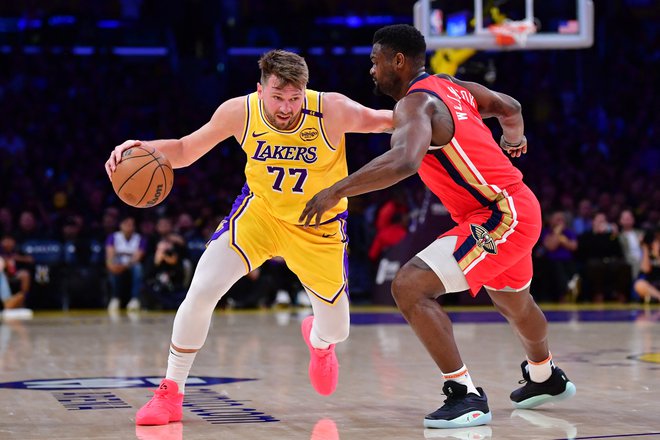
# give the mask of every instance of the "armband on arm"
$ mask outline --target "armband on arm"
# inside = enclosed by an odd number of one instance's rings
[[[526,137],[523,135],[519,143],[512,143],[506,140],[503,134],[500,139],[500,143],[499,143],[501,148],[506,151],[507,150],[520,148],[526,145],[527,141]]]

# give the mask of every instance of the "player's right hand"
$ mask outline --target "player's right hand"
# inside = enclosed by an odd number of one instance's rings
[[[506,141],[503,135],[500,139],[500,146],[506,153],[515,158],[527,153],[527,138],[523,135],[520,143],[513,145]]]
[[[109,158],[105,164],[105,168],[109,178],[111,178],[112,172],[114,172],[118,163],[120,162],[122,157],[122,153],[127,149],[132,147],[141,145],[143,143],[138,140],[126,140],[121,144],[115,147],[110,154]]]

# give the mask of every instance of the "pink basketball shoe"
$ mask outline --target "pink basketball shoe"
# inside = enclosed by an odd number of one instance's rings
[[[136,414],[136,425],[165,425],[171,422],[179,422],[182,418],[182,406],[184,395],[178,392],[178,386],[176,382],[168,379],[163,379],[158,389],[154,390],[154,395],[151,400],[144,405]]]
[[[338,374],[339,364],[334,350],[335,344],[330,345],[327,349],[317,349],[312,346],[310,340],[310,335],[314,317],[310,316],[303,320],[301,327],[302,335],[310,351],[309,375],[311,384],[318,393],[322,395],[330,395],[335,391],[338,381]]]

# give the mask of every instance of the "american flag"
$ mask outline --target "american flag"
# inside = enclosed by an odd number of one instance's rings
[[[561,34],[577,34],[579,31],[579,22],[576,20],[568,20],[564,21],[560,21],[560,23],[558,29],[558,33]]]

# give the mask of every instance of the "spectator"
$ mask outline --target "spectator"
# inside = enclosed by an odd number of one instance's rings
[[[19,244],[22,244],[28,240],[39,238],[43,238],[47,235],[44,230],[39,228],[35,215],[32,211],[26,210],[19,215],[18,229],[16,233],[16,239]]]
[[[25,303],[26,298],[31,286],[31,273],[30,269],[34,261],[32,257],[23,254],[18,251],[16,245],[16,241],[12,235],[5,234],[0,241],[0,273],[0,294],[4,308],[9,309],[22,307]]]
[[[122,283],[128,278],[130,288],[131,298],[127,305],[129,311],[140,310],[140,294],[142,286],[143,276],[142,260],[145,254],[146,242],[136,230],[135,219],[129,216],[122,219],[119,226],[119,230],[109,235],[106,241],[106,267],[108,271],[111,290],[111,295],[108,307],[108,312],[115,313],[119,309]]]
[[[572,225],[572,229],[577,236],[578,236],[592,229],[591,228],[593,213],[593,209],[592,202],[588,199],[583,199],[579,202],[577,214],[573,220]]]
[[[382,228],[378,230],[369,250],[369,257],[372,261],[377,263],[383,252],[395,245],[405,238],[408,232],[407,225],[408,224],[407,215],[399,212],[394,212],[389,219],[388,223],[382,226]]]
[[[564,212],[558,211],[551,215],[548,227],[544,228],[540,238],[542,245],[545,271],[545,275],[540,283],[541,291],[538,295],[543,299],[563,302],[568,294],[572,292],[575,300],[576,288],[575,284],[577,280],[574,278],[577,272],[575,257],[575,253],[578,247],[577,235],[568,227]]]
[[[592,230],[581,235],[578,239],[578,253],[582,266],[583,293],[593,302],[600,303],[606,300],[616,300],[623,303],[627,298],[631,283],[630,276],[630,269],[623,259],[623,253],[618,236],[618,229],[616,225],[608,222],[604,213],[599,212],[593,217]]]
[[[162,218],[157,221],[156,229],[159,235],[155,250],[150,256],[148,275],[145,283],[148,295],[158,308],[176,309],[184,298],[186,289],[184,284],[185,274],[184,260],[186,256],[186,242],[182,237],[173,231],[170,218]]]
[[[380,208],[377,214],[375,224],[377,232],[393,224],[401,222],[402,216],[407,214],[409,211],[408,205],[405,200],[405,194],[401,188],[396,187],[391,199],[387,200]],[[394,218],[395,214],[401,215],[395,220]]]
[[[251,271],[236,282],[219,302],[221,308],[239,309],[258,308],[265,307],[274,286],[274,279],[264,273],[265,269],[270,264],[266,264]]]
[[[70,215],[65,218],[62,225],[60,237],[64,249],[62,265],[59,269],[64,308],[73,307],[98,308],[103,305],[103,299],[96,294],[105,290],[105,267],[103,263],[103,252],[99,242],[91,240],[89,235],[85,233],[85,222],[82,215]]]
[[[655,230],[647,232],[644,236],[642,244],[642,255],[640,277],[634,282],[634,292],[638,295],[648,304],[652,298],[660,301],[660,227]]]
[[[11,210],[7,207],[0,207],[0,235],[10,234],[13,230],[13,216]]]
[[[176,232],[187,241],[199,238],[195,226],[194,221],[191,215],[187,212],[183,212],[179,214],[176,222],[175,229]]]
[[[94,238],[100,241],[106,240],[108,236],[114,233],[119,228],[119,210],[113,206],[109,206],[103,210],[103,213],[100,219],[100,224],[98,217],[91,220],[92,227],[91,233]]]
[[[147,255],[153,255],[154,251],[159,240],[159,236],[156,232],[156,223],[151,216],[143,216],[139,222],[138,231],[143,239],[145,240],[146,245]]]
[[[264,264],[261,268],[260,276],[268,279],[266,305],[271,306],[310,306],[311,304],[307,295],[297,277],[288,267],[282,257],[276,256]],[[238,288],[233,291],[238,291]],[[252,301],[256,304],[258,302]]]
[[[641,262],[643,253],[642,248],[641,241],[643,237],[643,232],[634,228],[635,222],[635,217],[631,210],[627,209],[621,212],[619,219],[620,232],[619,237],[624,258],[631,269],[631,279],[636,280],[639,274]]]

